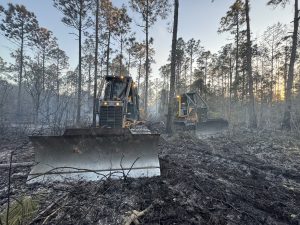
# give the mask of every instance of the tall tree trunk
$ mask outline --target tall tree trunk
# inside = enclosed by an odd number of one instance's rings
[[[97,101],[97,85],[98,67],[98,51],[99,33],[99,0],[96,0],[96,18],[95,37],[95,50],[94,69],[94,83],[93,102],[93,119],[92,123],[93,127],[96,127],[96,123]]]
[[[263,108],[264,102],[263,92],[264,94],[263,90],[264,91],[263,85],[264,79],[264,62],[262,58],[261,63],[261,72],[260,87],[260,102],[261,100],[260,109],[260,115],[259,119],[260,117],[259,121],[261,121],[258,123],[262,124],[263,112],[264,114],[263,110],[264,112]]]
[[[192,82],[193,68],[193,47],[192,45],[190,56],[190,83],[189,81],[190,85],[191,87]]]
[[[258,75],[259,67],[259,60],[257,56],[256,61],[256,71],[257,73],[255,81],[255,94],[258,99],[258,95],[259,81]]]
[[[284,71],[284,93],[286,97],[287,89],[287,82],[288,66],[288,46],[286,46],[285,49],[285,56]]]
[[[98,93],[97,95],[99,99],[101,97],[105,82],[105,78],[103,76],[103,68],[102,70],[103,65],[103,61],[101,58],[100,65],[100,75],[97,77],[99,77],[101,81],[100,82],[99,88],[96,89],[98,89]]]
[[[129,51],[128,56],[128,74],[130,77],[130,73],[131,61],[131,55]]]
[[[270,104],[272,107],[273,95],[273,90],[274,74],[274,35],[273,33],[273,37],[271,49],[271,80],[270,95]]]
[[[239,76],[239,14],[237,14],[237,18],[236,19],[237,23],[236,28],[236,52],[235,59],[236,63],[235,72],[235,78],[234,97],[236,101],[238,98],[238,92]]]
[[[123,36],[121,33],[121,40],[120,45],[121,49],[120,50],[120,55],[119,68],[120,72],[119,70],[120,76],[122,75],[122,70],[121,72],[122,68],[122,64],[123,52]]]
[[[249,10],[250,12],[249,5],[249,0],[246,0],[245,5],[246,14],[247,32],[247,70],[249,86],[249,109],[248,107],[249,113],[249,126],[252,128],[256,128],[257,126],[257,121],[255,109],[255,102],[253,89],[253,85],[252,66],[252,55],[251,36],[250,23]]]
[[[23,70],[23,64],[24,42],[24,26],[22,23],[21,34],[21,38],[20,55],[20,66],[19,71],[18,88],[17,106],[17,118],[19,121],[19,119],[21,115],[21,96],[22,88]]]
[[[231,114],[232,98],[232,59],[230,55],[229,67],[230,71],[229,78],[229,120],[231,120]]]
[[[187,62],[185,62],[184,71],[184,81],[185,79],[184,86],[184,91],[187,92],[187,68],[188,70]]]
[[[245,70],[243,70],[242,73],[242,96],[241,94],[242,98],[241,97],[242,101],[243,103],[248,92],[248,88],[246,86]],[[246,73],[247,74],[248,74],[247,70]]]
[[[91,76],[92,64],[92,60],[91,62],[92,58],[90,54],[89,58],[88,73],[88,99],[90,99],[91,89],[91,78],[92,80]]]
[[[173,105],[175,94],[175,70],[176,52],[177,38],[178,20],[178,16],[179,0],[173,0],[175,1],[174,6],[174,13],[173,32],[172,44],[171,63],[171,67],[170,86],[169,98],[168,107],[167,126],[167,133],[171,134],[172,133],[173,117]]]
[[[106,76],[109,76],[109,66],[110,52],[110,44],[111,32],[109,29],[108,34],[108,39],[107,48],[106,63]]]
[[[290,63],[288,72],[287,85],[285,103],[285,107],[284,116],[282,124],[282,128],[289,130],[291,129],[291,118],[292,98],[292,89],[294,77],[294,67],[296,58],[297,46],[298,38],[299,18],[298,4],[298,0],[295,0],[294,11],[294,27],[292,45],[291,55],[290,59]]]
[[[47,95],[46,100],[46,119],[49,124],[50,122],[50,96],[51,98],[49,91],[48,93],[44,93]]]
[[[42,88],[44,91],[45,87],[45,51],[43,48],[42,59]]]
[[[144,107],[145,115],[147,118],[148,104],[148,89],[149,71],[149,0],[146,0],[146,34],[146,66],[145,83],[145,96]]]
[[[59,58],[57,59],[56,72],[56,100],[57,108],[58,110],[59,102],[59,88],[60,90],[59,83]]]
[[[50,118],[50,96],[49,91],[48,89],[48,94],[45,90],[45,49],[43,49],[42,56],[42,90],[46,92],[43,93],[47,95],[46,108],[46,117],[48,121],[50,121],[49,116]]]
[[[138,75],[138,83],[137,90],[139,94],[140,85],[141,71],[142,63],[142,59],[141,56],[139,60]]]
[[[38,124],[38,119],[40,104],[40,95],[38,94],[37,93],[35,105],[34,120],[34,124]]]
[[[205,60],[205,67],[204,82],[204,86],[206,90],[205,89],[204,96],[205,100],[207,100],[207,74],[208,60],[208,55],[206,55]]]
[[[82,80],[81,67],[81,51],[82,33],[82,0],[80,2],[80,7],[79,24],[79,60],[78,77],[78,87],[77,106],[77,110],[76,123],[78,124],[80,123],[81,111],[81,84]]]
[[[224,98],[224,92],[225,88],[224,75],[225,77],[223,70],[221,73],[221,81],[222,95],[223,100]]]

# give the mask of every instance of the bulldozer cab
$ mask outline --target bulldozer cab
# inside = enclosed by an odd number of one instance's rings
[[[202,121],[205,121],[207,118],[207,112],[208,108],[207,104],[202,98],[200,95],[194,92],[190,92],[192,93],[186,93],[179,95],[177,95],[176,100],[176,116],[178,120],[191,121],[195,123]]]
[[[228,125],[228,121],[224,119],[220,118],[216,118],[214,119],[208,118],[208,106],[205,100],[197,93],[193,92],[189,93],[185,93],[176,96],[176,112],[174,120],[174,124],[179,125],[181,128],[182,126],[186,129],[198,129],[196,130],[208,134],[208,133],[212,134],[222,130],[227,129]]]
[[[112,78],[107,77],[107,82],[105,90],[104,99],[107,100],[120,100],[124,99],[128,85],[128,82],[124,81],[124,79],[120,79]]]
[[[106,76],[106,87],[104,92],[104,96],[99,105],[99,127],[118,128],[123,128],[129,125],[135,121],[139,120],[139,105],[138,103],[139,99],[135,85],[131,77],[127,76]]]

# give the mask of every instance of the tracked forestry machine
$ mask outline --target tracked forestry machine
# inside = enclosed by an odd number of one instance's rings
[[[160,175],[160,167],[158,158],[157,147],[159,139],[159,134],[153,134],[145,127],[140,119],[139,112],[139,97],[132,78],[128,76],[107,76],[104,97],[98,102],[97,113],[99,119],[96,127],[66,129],[62,136],[31,136],[30,139],[34,147],[36,164],[31,171],[27,181],[28,183],[39,182],[45,182],[71,180],[98,180],[110,178],[135,177],[148,177]]]
[[[174,123],[177,129],[191,130],[195,130],[210,133],[215,133],[224,129],[228,128],[228,121],[224,119],[220,118],[209,118],[208,115],[209,107],[205,100],[198,94],[194,92],[186,93],[176,96],[176,101],[175,114]]]

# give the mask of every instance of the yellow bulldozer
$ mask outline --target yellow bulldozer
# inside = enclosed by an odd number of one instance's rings
[[[96,127],[76,128],[67,128],[62,136],[31,136],[29,137],[34,147],[36,165],[32,168],[26,183],[60,181],[96,180],[111,178],[134,177],[151,177],[160,175],[160,167],[158,158],[157,147],[160,135],[151,133],[149,129],[141,122],[139,112],[139,97],[134,82],[130,76],[108,76],[105,78],[106,84],[103,98],[98,103],[97,109],[98,121]]]
[[[198,93],[194,92],[190,92],[188,93],[184,93],[176,96],[176,99],[174,124],[175,124],[177,129],[191,130],[195,130],[205,132],[209,134],[218,132],[223,130],[227,128],[229,124],[228,121],[222,118],[209,118],[208,116],[209,108],[206,102]]]

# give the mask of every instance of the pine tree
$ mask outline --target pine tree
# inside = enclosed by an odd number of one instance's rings
[[[58,47],[51,49],[49,53],[49,58],[51,58],[52,59],[56,69],[55,72],[56,76],[55,80],[56,86],[56,103],[58,107],[59,102],[60,90],[61,76],[62,70],[67,69],[69,65],[68,61],[69,59],[65,52]]]
[[[8,5],[8,9],[1,10],[4,12],[5,17],[1,20],[0,28],[6,37],[18,43],[20,56],[19,57],[19,63],[18,86],[17,109],[17,116],[20,116],[21,110],[21,97],[23,77],[24,63],[24,48],[28,43],[34,31],[38,29],[38,22],[34,13],[28,11],[24,5],[17,5],[19,4],[14,5],[10,3]]]
[[[247,71],[249,86],[249,126],[252,128],[256,128],[257,126],[257,121],[255,109],[255,101],[253,87],[253,83],[252,64],[252,46],[251,37],[250,22],[250,18],[249,13],[250,9],[249,4],[249,0],[245,0],[245,11],[246,15],[247,33],[247,66]]]
[[[218,31],[219,33],[228,32],[229,32],[235,36],[235,43],[236,47],[235,54],[235,76],[234,87],[235,85],[234,91],[235,99],[239,98],[238,97],[237,91],[240,78],[239,73],[240,68],[239,67],[240,49],[241,35],[241,31],[246,21],[245,9],[245,5],[243,1],[241,0],[236,0],[232,6],[231,5],[229,11],[227,11],[226,16],[222,17],[220,23],[220,27]]]
[[[47,29],[43,27],[39,27],[38,29],[33,32],[33,36],[30,37],[31,42],[32,40],[32,45],[33,45],[38,48],[38,49],[41,53],[42,57],[42,86],[44,90],[45,88],[45,78],[46,58],[48,57],[49,53],[52,49],[56,48],[58,44],[56,38],[54,37],[52,32]]]
[[[296,58],[298,41],[299,19],[299,9],[298,0],[294,0],[294,19],[293,24],[294,26],[292,38],[292,44],[290,60],[288,72],[287,82],[286,87],[285,104],[284,117],[283,115],[282,128],[285,129],[290,130],[291,128],[291,122],[292,100],[292,89],[294,81],[294,69]],[[281,5],[285,8],[286,4],[290,2],[289,0],[270,0],[269,2],[268,0],[268,5],[272,5],[274,6]]]
[[[194,58],[200,55],[202,51],[200,44],[200,40],[196,40],[192,38],[188,42],[187,40],[186,47],[186,51],[189,56],[190,62],[190,78],[189,85],[193,84],[192,83],[193,71],[193,66]]]
[[[99,1],[101,0],[94,0],[96,1],[95,16],[95,47],[94,66],[94,80],[93,99],[93,114],[92,123],[93,127],[96,127],[96,123],[97,101],[97,89],[98,83],[98,54],[99,36],[99,17],[100,5]]]
[[[78,43],[79,53],[78,58],[79,56],[78,62],[79,60],[78,69],[78,80],[77,101],[77,109],[76,124],[80,123],[81,111],[81,103],[82,95],[81,97],[82,87],[82,35],[84,30],[90,26],[90,19],[88,16],[88,12],[90,5],[90,1],[78,0],[54,0],[54,6],[62,12],[64,16],[61,21],[66,25],[75,29],[78,31]]]
[[[144,25],[146,40],[146,58],[145,65],[146,69],[145,80],[145,99],[144,104],[145,114],[147,117],[148,101],[148,88],[150,64],[149,53],[149,28],[156,22],[157,18],[162,17],[160,18],[165,18],[167,15],[169,8],[168,0],[131,0],[131,6],[134,10],[140,14],[145,24]]]
[[[178,14],[179,4],[179,0],[174,0],[174,11],[173,30],[172,46],[171,61],[171,67],[170,86],[169,99],[168,108],[167,125],[166,130],[167,128],[167,133],[171,134],[172,132],[173,118],[173,102],[175,95],[175,85],[176,67],[176,49],[177,39],[178,19]]]

